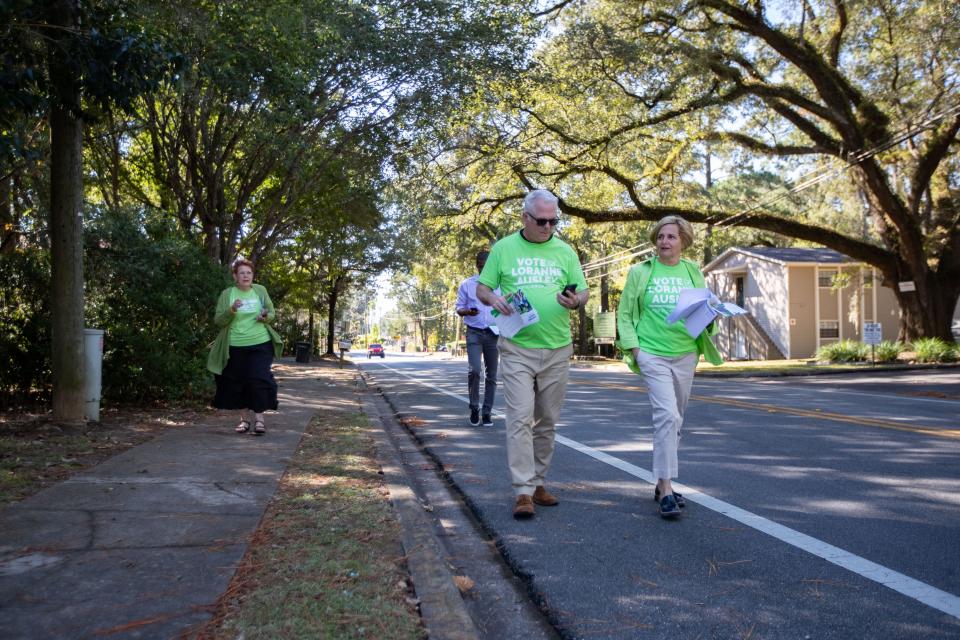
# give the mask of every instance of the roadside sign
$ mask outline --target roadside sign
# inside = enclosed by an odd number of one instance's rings
[[[866,344],[876,345],[882,342],[882,327],[881,323],[874,323],[865,323],[863,333],[863,343]]]
[[[912,292],[916,290],[915,281],[898,281],[898,287],[901,292]]]
[[[599,312],[595,314],[594,319],[593,330],[594,336],[598,343],[600,339],[610,339],[611,344],[616,336],[616,316],[615,312],[610,311],[608,312]]]

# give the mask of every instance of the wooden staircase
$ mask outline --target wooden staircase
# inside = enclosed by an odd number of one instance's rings
[[[730,360],[773,360],[786,359],[784,355],[751,314],[746,314],[729,318],[718,318],[717,322],[721,323],[720,332],[713,337],[713,341],[725,359]]]

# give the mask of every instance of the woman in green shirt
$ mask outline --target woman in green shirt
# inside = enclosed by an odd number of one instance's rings
[[[208,355],[207,368],[215,374],[216,392],[212,405],[219,409],[241,410],[240,422],[235,429],[237,433],[246,433],[252,427],[245,410],[253,411],[253,435],[265,435],[264,411],[278,409],[277,385],[271,371],[273,357],[282,355],[282,340],[268,323],[276,317],[273,304],[264,287],[253,283],[253,265],[249,260],[239,259],[233,265],[234,285],[223,290],[218,300],[215,321],[221,330]]]
[[[657,256],[634,266],[629,273],[617,312],[618,329],[621,349],[630,368],[644,377],[651,406],[654,431],[653,450],[653,474],[657,481],[654,497],[658,502],[661,517],[674,518],[686,504],[682,496],[672,490],[671,479],[677,477],[679,434],[692,385],[695,368],[701,354],[717,365],[723,360],[707,334],[715,333],[715,328],[711,326],[695,339],[690,336],[682,322],[667,325],[666,318],[675,307],[680,289],[705,287],[704,278],[696,264],[681,257],[681,253],[693,243],[693,229],[689,222],[677,216],[667,216],[657,223],[649,236],[656,248]]]

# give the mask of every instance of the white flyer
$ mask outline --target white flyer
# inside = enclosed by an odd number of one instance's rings
[[[703,288],[681,289],[676,306],[666,319],[667,324],[672,324],[679,320],[683,320],[686,329],[691,337],[697,338],[704,330],[717,316],[730,317],[747,313],[746,310],[730,302],[722,302],[709,289]]]
[[[512,338],[522,329],[539,321],[539,316],[520,289],[506,296],[514,313],[508,315],[501,314],[495,309],[491,312],[495,319],[497,332],[507,338]]]

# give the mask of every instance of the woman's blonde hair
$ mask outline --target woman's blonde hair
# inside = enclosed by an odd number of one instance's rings
[[[652,244],[656,245],[658,235],[664,226],[670,224],[674,224],[678,226],[678,230],[681,241],[681,249],[684,250],[693,244],[694,238],[692,225],[684,219],[675,215],[668,215],[658,221],[651,231],[649,237]]]

